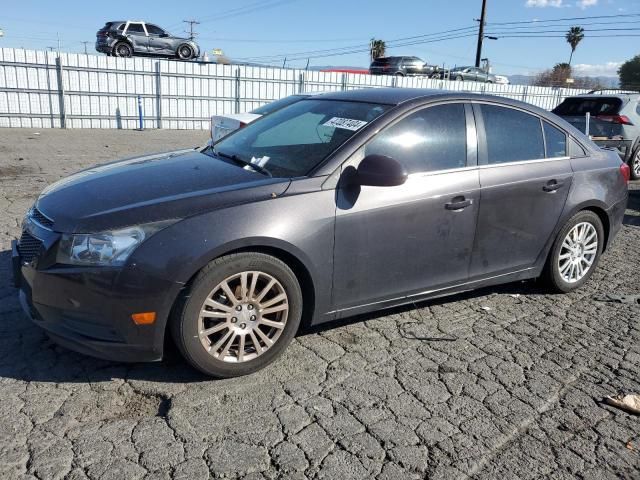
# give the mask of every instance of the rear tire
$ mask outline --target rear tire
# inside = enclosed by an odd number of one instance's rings
[[[303,301],[300,285],[293,271],[282,260],[260,253],[248,252],[224,256],[213,261],[199,272],[176,308],[171,320],[171,332],[175,342],[185,359],[193,366],[205,374],[219,378],[228,378],[250,374],[265,367],[281,355],[297,332],[302,315]]]
[[[464,78],[461,76],[456,76],[455,79],[457,81],[464,81]]]
[[[601,220],[594,212],[585,210],[577,213],[565,224],[558,234],[550,252],[544,274],[550,287],[559,292],[566,293],[582,287],[588,280],[597,266],[604,245],[604,230]]]
[[[638,147],[632,156],[629,164],[630,168],[630,174],[632,180],[640,180],[640,147]]]
[[[125,42],[118,42],[113,48],[113,56],[124,58],[128,58],[132,57],[133,53],[133,49],[129,43]]]

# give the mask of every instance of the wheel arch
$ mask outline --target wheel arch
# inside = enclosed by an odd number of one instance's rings
[[[121,43],[127,44],[131,49],[132,50],[132,54],[135,53],[135,49],[133,44],[131,40],[127,37],[123,36],[119,36],[111,49],[111,54],[115,56],[115,50],[117,46]]]
[[[603,226],[604,236],[603,247],[602,252],[604,253],[608,247],[610,234],[610,220],[608,215],[605,209],[600,206],[590,205],[583,208],[579,211],[590,211],[596,214],[600,219]]]
[[[596,214],[602,222],[605,237],[603,244],[603,252],[607,249],[610,236],[611,226],[611,222],[606,208],[606,204],[596,200],[582,203],[574,207],[566,216],[563,222],[559,225],[557,230],[554,235],[554,238],[568,220],[581,211],[590,211]]]
[[[189,273],[189,277],[173,302],[170,316],[174,315],[176,308],[180,306],[185,294],[189,289],[198,273],[210,263],[218,258],[228,255],[242,253],[261,253],[272,256],[284,262],[294,273],[300,284],[303,297],[303,311],[299,330],[303,330],[311,325],[317,308],[316,303],[317,294],[315,284],[313,280],[313,270],[309,265],[308,261],[303,260],[304,255],[291,245],[271,241],[267,239],[255,239],[251,242],[240,244],[232,243],[219,248],[196,263]],[[168,321],[164,328],[165,336],[170,322]]]

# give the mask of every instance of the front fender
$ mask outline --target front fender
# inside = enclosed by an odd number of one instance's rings
[[[335,210],[334,191],[320,190],[297,195],[285,196],[221,209],[185,219],[159,232],[144,242],[133,254],[129,261],[131,265],[158,277],[185,284],[200,270],[214,259],[233,251],[241,249],[266,247],[280,250],[293,257],[306,268],[312,279],[316,302],[314,311],[319,313],[330,311],[333,264],[333,249]]]

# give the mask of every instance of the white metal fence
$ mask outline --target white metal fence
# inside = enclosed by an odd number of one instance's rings
[[[130,129],[138,127],[138,97],[141,101],[145,128],[208,129],[210,115],[237,113],[251,110],[263,104],[295,93],[307,91],[330,91],[391,86],[402,88],[433,88],[493,94],[528,102],[546,109],[552,109],[567,96],[585,92],[575,89],[459,82],[417,77],[398,78],[394,77],[232,65],[223,65],[142,58],[127,59],[95,55],[73,54],[4,48],[0,52],[0,127],[57,128],[121,128]]]

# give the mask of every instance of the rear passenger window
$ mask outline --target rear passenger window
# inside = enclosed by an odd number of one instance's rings
[[[566,136],[564,132],[543,120],[544,129],[546,152],[546,157],[549,158],[565,157],[567,154],[567,149]]]
[[[365,147],[365,155],[377,154],[391,157],[402,163],[409,173],[425,172],[466,167],[466,118],[463,104],[447,104],[427,108],[411,114],[380,133],[370,142]]]
[[[491,105],[481,105],[481,109],[486,133],[488,160],[488,164],[497,164],[509,162],[541,159],[545,158],[545,150],[541,122],[539,118],[515,109]]]

